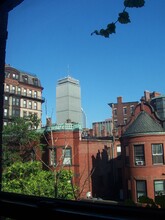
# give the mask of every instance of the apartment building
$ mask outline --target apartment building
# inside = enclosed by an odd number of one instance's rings
[[[127,102],[123,102],[121,95],[120,97],[117,97],[117,103],[108,103],[108,104],[112,109],[112,117],[113,125],[115,130],[118,130],[119,127],[126,125],[130,118],[133,112],[135,107],[139,102],[137,101]]]
[[[42,119],[42,103],[44,102],[44,98],[42,96],[42,92],[43,88],[39,79],[37,76],[21,70],[19,70],[9,65],[5,65],[5,72],[4,93],[4,109],[3,120],[3,124],[6,125],[11,121],[13,117],[26,117],[32,115],[36,115],[38,119]]]
[[[121,143],[123,166],[123,191],[125,199],[131,199],[135,202],[138,202],[140,196],[147,196],[155,201],[159,195],[165,195],[165,128],[164,124],[165,116],[165,108],[159,108],[160,106],[164,106],[165,100],[165,96],[159,96],[151,99],[151,103],[155,103],[155,111],[152,105],[147,102],[142,102],[138,104],[135,108],[134,114],[131,119],[128,125],[123,128],[121,137],[120,139]],[[158,108],[159,112],[156,111]]]

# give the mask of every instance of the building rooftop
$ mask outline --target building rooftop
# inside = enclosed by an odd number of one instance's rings
[[[146,112],[142,110],[133,122],[126,130],[123,135],[124,136],[135,136],[143,134],[153,134],[163,132],[165,133],[165,131],[161,125],[155,120]]]

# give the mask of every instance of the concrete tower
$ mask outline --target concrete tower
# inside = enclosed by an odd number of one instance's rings
[[[65,123],[67,122],[71,122],[80,123],[82,126],[82,117],[81,98],[81,91],[79,81],[68,76],[62,79],[58,80],[56,88],[56,120],[57,124]]]

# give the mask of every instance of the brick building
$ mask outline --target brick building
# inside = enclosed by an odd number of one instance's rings
[[[136,105],[140,102],[136,101],[132,102],[123,102],[122,97],[120,96],[118,97],[117,98],[117,103],[111,103],[107,104],[112,108],[112,116],[113,128],[113,132],[114,136],[119,137],[120,137],[120,129],[128,123]]]
[[[87,136],[83,136],[82,133],[81,125],[77,123],[72,123],[54,124],[49,123],[46,127],[39,130],[44,133],[46,146],[45,151],[43,155],[43,159],[47,165],[53,169],[61,169],[62,166],[65,169],[71,169],[74,174],[74,182],[80,189],[80,198],[85,198],[87,192],[91,192],[94,197],[100,197],[106,199],[113,199],[117,196],[116,192],[119,191],[119,187],[118,182],[121,182],[121,171],[119,176],[116,171],[119,167],[117,160],[121,161],[120,154],[122,153],[116,151],[117,148],[115,144],[112,139],[100,139],[93,137]],[[118,153],[118,159],[115,157]],[[122,165],[120,163],[120,171]]]
[[[161,194],[165,195],[165,154],[164,156],[165,148],[165,134],[164,121],[165,117],[162,119],[162,114],[158,113],[154,110],[153,106],[146,102],[140,102],[136,107],[133,115],[128,125],[123,128],[122,134],[120,139],[121,143],[122,154],[123,164],[123,191],[125,199],[130,198],[137,203],[139,197],[144,195],[155,200],[157,196]],[[155,99],[159,99],[158,105],[165,103],[165,97],[159,96],[153,100],[155,104]],[[162,111],[165,111],[165,109],[161,108]],[[151,101],[152,104],[152,98]]]

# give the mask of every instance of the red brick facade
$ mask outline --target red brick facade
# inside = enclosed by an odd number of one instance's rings
[[[137,203],[138,199],[138,192],[139,195],[137,183],[145,181],[146,192],[146,196],[155,200],[156,193],[155,190],[155,181],[165,181],[165,153],[164,155],[165,149],[165,131],[159,132],[155,131],[155,132],[142,133],[137,135],[132,135],[125,137],[121,137],[121,141],[123,161],[123,180],[124,198],[130,198]],[[140,112],[143,111],[147,112],[158,124],[162,124],[158,120],[154,115],[153,109],[149,105],[145,103],[141,103],[136,107],[135,112],[130,124],[135,120]],[[163,147],[162,163],[154,163],[153,158],[152,145],[160,143]],[[135,147],[140,145],[144,146],[144,163],[137,165],[135,159]],[[129,162],[126,160],[129,156]]]
[[[112,140],[100,140],[88,137],[89,138],[83,139],[81,137],[81,131],[77,130],[73,131],[64,129],[59,131],[55,130],[46,133],[46,139],[47,145],[45,153],[43,156],[44,162],[54,169],[55,166],[57,170],[62,167],[65,169],[71,169],[74,174],[74,182],[79,188],[80,198],[86,198],[86,193],[90,191],[94,197],[99,197],[110,198],[113,191],[110,187],[113,182],[112,178],[114,171],[111,164],[113,159],[115,160],[116,151],[114,146]],[[71,149],[71,163],[67,165],[62,165],[63,163],[62,152],[65,146]],[[56,164],[54,167],[51,165],[50,156],[53,146],[56,150]]]

